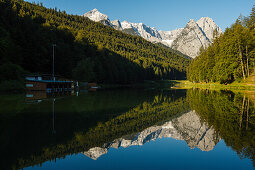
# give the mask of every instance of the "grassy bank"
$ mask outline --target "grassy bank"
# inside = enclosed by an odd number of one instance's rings
[[[251,83],[243,82],[235,82],[230,84],[224,85],[226,84],[214,83],[193,83],[187,80],[175,80],[171,82],[175,83],[173,88],[187,88],[185,89],[192,88],[210,89],[215,90],[233,90],[231,91],[238,90],[250,90],[255,91],[255,84]]]

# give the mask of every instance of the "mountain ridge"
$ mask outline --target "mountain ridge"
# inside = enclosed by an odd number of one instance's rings
[[[118,20],[110,21],[107,15],[100,13],[97,9],[93,9],[93,10],[86,13],[82,16],[86,17],[96,22],[100,22],[105,25],[109,26],[117,30],[119,30],[129,34],[136,35],[140,36],[149,41],[155,43],[161,43],[169,47],[193,58],[195,58],[199,54],[201,46],[203,48],[208,47],[212,43],[215,36],[219,36],[222,32],[221,28],[216,24],[212,18],[206,17],[202,17],[196,22],[193,20],[197,25],[196,32],[193,32],[193,35],[187,35],[186,33],[191,31],[195,27],[195,23],[188,31],[189,22],[184,28],[179,28],[175,30],[165,31],[158,30],[154,27],[148,26],[142,23],[135,23],[129,22],[125,20],[121,22]],[[195,36],[198,32],[199,36]],[[198,29],[201,29],[201,34],[200,32]],[[216,35],[215,33],[216,30]]]

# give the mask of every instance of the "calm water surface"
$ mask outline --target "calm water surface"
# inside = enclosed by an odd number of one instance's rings
[[[0,163],[0,169],[105,169],[245,169],[254,169],[255,165],[255,107],[254,94],[243,94],[226,91],[219,92],[205,90],[191,89],[189,90],[123,90],[88,92],[69,94],[57,94],[51,95],[43,93],[29,93],[25,95],[2,95],[0,101],[0,138],[1,142],[0,149],[1,156]]]

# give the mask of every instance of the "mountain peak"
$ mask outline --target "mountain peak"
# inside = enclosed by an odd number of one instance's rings
[[[89,19],[94,21],[97,22],[104,20],[110,21],[107,15],[103,14],[102,13],[98,11],[99,10],[95,8],[95,9],[92,10],[84,14],[83,16],[89,18]]]
[[[122,28],[121,24],[119,20],[113,20],[115,21],[111,21],[111,23],[114,29],[118,30],[122,30]]]
[[[214,22],[212,18],[208,17],[203,17],[201,18],[197,21],[198,26],[203,30],[203,31],[211,42],[212,42],[215,37],[213,37],[214,35],[214,31],[216,30],[218,34],[218,35],[215,36],[219,36],[222,32],[222,31],[218,25]]]
[[[190,19],[188,23],[193,23],[196,22],[192,19]]]
[[[125,20],[126,21],[121,22],[121,25],[123,29],[128,29],[133,28],[132,25],[132,24]]]
[[[192,19],[190,19],[186,26],[187,27],[193,27],[198,26],[196,22]]]
[[[197,21],[201,21],[199,20],[204,21],[209,21],[214,22],[212,18],[208,17],[202,17]]]
[[[214,22],[212,18],[208,17],[201,17],[197,22],[191,18],[184,28],[182,28],[170,31],[159,31],[154,27],[148,26],[141,22],[139,23],[135,23],[129,22],[125,20],[121,22],[118,20],[110,21],[107,15],[101,13],[96,8],[83,15],[83,16],[88,18],[96,22],[99,22],[105,25],[128,34],[140,36],[149,41],[155,43],[159,42],[165,45],[181,52],[191,57],[196,57],[199,53],[201,47],[205,48],[212,43],[215,37],[219,36],[222,32],[218,25]]]
[[[97,12],[99,10],[95,8],[95,9],[92,10],[92,12]]]
[[[195,20],[192,19],[191,18],[187,24],[188,25],[192,25],[196,24]]]

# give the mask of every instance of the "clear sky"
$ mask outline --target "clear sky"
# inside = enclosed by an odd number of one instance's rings
[[[151,27],[155,27],[159,30],[165,30],[163,31],[171,30],[184,27],[190,19],[198,20],[202,17],[211,17],[223,30],[233,24],[240,14],[248,16],[252,8],[255,4],[255,0],[25,0],[31,2],[43,2],[44,6],[51,8],[56,7],[61,10],[65,10],[69,14],[74,14],[81,15],[95,8],[96,8],[102,13],[108,15],[109,19],[112,20],[118,19],[122,21],[126,20],[130,22],[141,22]]]

